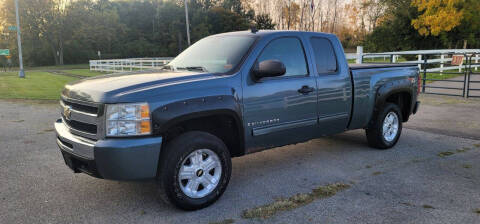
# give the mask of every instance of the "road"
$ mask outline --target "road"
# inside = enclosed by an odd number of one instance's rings
[[[426,98],[419,113],[406,126],[398,145],[391,150],[381,151],[367,147],[363,130],[352,131],[331,137],[317,139],[304,143],[282,147],[233,159],[232,179],[223,197],[215,204],[205,209],[192,212],[181,211],[164,202],[158,197],[156,184],[152,182],[122,182],[96,179],[83,174],[74,174],[66,167],[56,146],[52,123],[58,117],[57,104],[22,101],[0,101],[0,223],[233,223],[463,223],[480,223],[480,133],[477,128],[480,122],[478,114],[471,118],[466,131],[461,127],[468,121],[467,114],[478,113],[479,101],[464,102],[451,98]],[[310,193],[312,189],[333,183],[343,183],[351,186],[330,197],[315,199],[311,202],[288,211],[281,211],[266,219],[242,218],[243,212],[259,206],[271,204],[278,198],[287,198],[300,193]],[[450,120],[459,120],[444,126],[446,113],[450,113]]]

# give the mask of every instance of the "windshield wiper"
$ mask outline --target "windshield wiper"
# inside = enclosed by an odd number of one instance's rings
[[[208,71],[205,67],[201,66],[188,66],[186,67],[175,67],[176,70],[186,70],[190,71],[194,70],[198,71],[199,70],[204,72],[208,72]]]

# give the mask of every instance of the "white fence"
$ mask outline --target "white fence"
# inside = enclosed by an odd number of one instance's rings
[[[363,47],[359,46],[357,49],[357,53],[347,53],[345,57],[349,60],[354,60],[359,64],[369,61],[380,63],[409,63],[418,64],[419,68],[425,63],[423,59],[424,55],[428,55],[428,59],[426,60],[426,64],[430,64],[430,65],[426,72],[440,72],[457,69],[460,71],[465,66],[461,65],[450,66],[450,62],[452,61],[452,55],[475,55],[472,59],[473,63],[478,64],[480,57],[480,49],[456,49],[434,50],[405,51],[393,52],[371,53],[363,53]],[[163,57],[161,58],[142,58],[120,59],[96,60],[89,60],[90,70],[94,71],[111,72],[119,72],[143,70],[158,69],[174,58]],[[406,61],[404,57],[408,55],[416,55],[416,60],[412,61]],[[480,65],[471,65],[477,71]]]
[[[480,66],[478,64],[480,57],[480,49],[454,49],[432,50],[405,51],[393,52],[371,53],[363,53],[363,47],[357,47],[357,54],[347,54],[347,59],[354,59],[360,64],[366,62],[405,63],[418,64],[419,68],[422,68],[422,64],[429,64],[426,72],[442,72],[452,70],[456,70],[461,71],[466,63],[467,57],[472,59],[472,63],[471,67],[477,70]],[[459,65],[451,65],[453,55],[461,55],[465,56],[463,59],[463,63]],[[416,56],[416,60],[407,61],[404,56]],[[429,59],[424,60],[424,56]]]
[[[90,70],[94,71],[111,72],[121,72],[142,70],[157,69],[168,63],[168,62],[174,58],[161,57],[163,58],[142,58],[120,59],[94,60],[89,60]]]

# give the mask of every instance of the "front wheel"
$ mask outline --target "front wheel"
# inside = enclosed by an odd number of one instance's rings
[[[224,192],[228,184],[231,173],[231,160],[229,152],[224,143],[217,137],[206,132],[192,131],[183,134],[177,137],[167,144],[165,150],[162,154],[159,177],[163,192],[172,203],[178,207],[187,210],[194,210],[203,208],[208,206],[217,200]]]
[[[387,149],[393,147],[397,142],[401,134],[402,128],[402,114],[400,108],[396,104],[390,103],[386,103],[382,109],[377,112],[373,118],[372,122],[366,130],[366,134],[369,145],[375,148],[382,149]]]

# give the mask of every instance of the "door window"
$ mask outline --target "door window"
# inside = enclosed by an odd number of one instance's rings
[[[328,39],[324,38],[319,38],[315,37],[310,39],[311,43],[314,52],[317,71],[320,74],[328,73],[332,73],[337,71],[337,62],[335,54],[333,47],[331,43]]]
[[[300,75],[304,76],[308,74],[307,65],[303,48],[301,43],[299,39],[294,37],[285,37],[287,38],[282,38],[271,41],[264,49],[258,59],[258,63],[267,60],[278,60],[285,64],[286,72],[284,76],[298,76]]]

